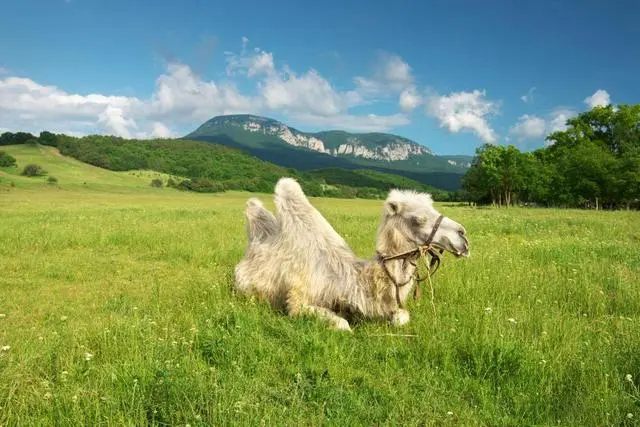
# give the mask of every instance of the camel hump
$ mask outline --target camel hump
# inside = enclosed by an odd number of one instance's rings
[[[281,198],[286,200],[295,199],[299,199],[304,198],[304,193],[300,185],[296,180],[292,178],[284,177],[285,178],[280,178],[275,187],[275,193],[276,197]]]
[[[263,206],[262,202],[258,199],[254,197],[252,197],[247,200],[246,205],[246,212],[251,213],[255,212],[255,211],[260,209],[264,207]]]
[[[287,221],[294,218],[308,217],[313,214],[313,209],[305,195],[299,183],[293,178],[284,177],[279,179],[275,187],[274,195],[274,199],[277,209],[281,216],[282,220]]]

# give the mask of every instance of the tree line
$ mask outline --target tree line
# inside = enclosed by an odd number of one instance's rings
[[[463,179],[463,187],[468,193],[468,197],[477,203],[502,205],[531,204],[544,206],[617,209],[621,208],[640,207],[640,105],[610,105],[603,107],[596,107],[567,120],[566,130],[553,132],[546,137],[547,146],[532,152],[522,152],[512,145],[506,146],[485,144],[477,149],[473,163]]]

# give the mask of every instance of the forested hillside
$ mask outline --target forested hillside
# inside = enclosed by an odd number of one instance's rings
[[[215,192],[227,190],[241,190],[270,193],[278,179],[283,176],[294,177],[300,181],[306,193],[311,196],[351,198],[383,198],[391,187],[399,187],[432,192],[435,200],[449,200],[450,193],[398,176],[370,171],[344,171],[337,169],[302,172],[292,168],[285,168],[261,160],[238,150],[208,142],[172,139],[132,140],[118,137],[94,135],[79,138],[45,131],[37,137],[28,133],[5,133],[0,136],[0,145],[31,144],[42,144],[57,147],[61,154],[72,157],[89,164],[110,170],[119,171],[148,169],[173,175],[174,179],[170,180],[169,185],[180,189],[202,192]]]
[[[640,207],[640,105],[621,105],[617,107],[610,105],[606,107],[597,107],[568,120],[566,130],[552,133],[547,136],[548,147],[527,153],[520,152],[515,146],[484,145],[477,150],[477,155],[470,169],[463,179],[464,188],[469,191],[471,197],[478,202],[510,205],[520,201],[547,206],[603,208],[619,208]]]

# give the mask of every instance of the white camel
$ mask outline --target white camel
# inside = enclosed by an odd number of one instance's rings
[[[380,225],[377,234],[377,256],[370,260],[360,260],[317,209],[312,206],[298,183],[292,178],[280,178],[275,188],[276,217],[255,197],[247,200],[246,211],[248,245],[245,256],[235,267],[235,288],[242,293],[252,293],[268,301],[275,307],[286,310],[292,316],[312,314],[328,321],[338,329],[351,330],[348,321],[339,314],[350,313],[366,318],[383,318],[398,326],[406,324],[410,317],[403,305],[416,284],[416,262],[421,253],[419,249],[428,246],[451,252],[457,257],[469,255],[469,244],[462,225],[442,215],[435,209],[430,194],[406,190],[391,190],[385,202]]]

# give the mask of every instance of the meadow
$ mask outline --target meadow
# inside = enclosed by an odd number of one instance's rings
[[[460,260],[447,255],[434,278],[434,313],[427,287],[419,300],[409,302],[412,322],[399,329],[378,321],[355,324],[353,334],[332,330],[313,318],[291,319],[256,300],[235,295],[232,290],[233,267],[245,250],[243,208],[249,193],[198,194],[148,186],[154,172],[110,172],[62,157],[49,147],[3,147],[23,165],[35,161],[58,178],[58,184],[48,184],[45,177],[19,177],[19,169],[0,168],[0,425],[462,425],[466,426],[509,425],[614,426],[637,425],[640,414],[640,213],[636,212],[474,207],[438,204],[440,211],[466,226],[471,244],[471,258]],[[373,256],[382,201],[311,199],[359,256]],[[269,194],[258,194],[269,208],[274,208]]]

